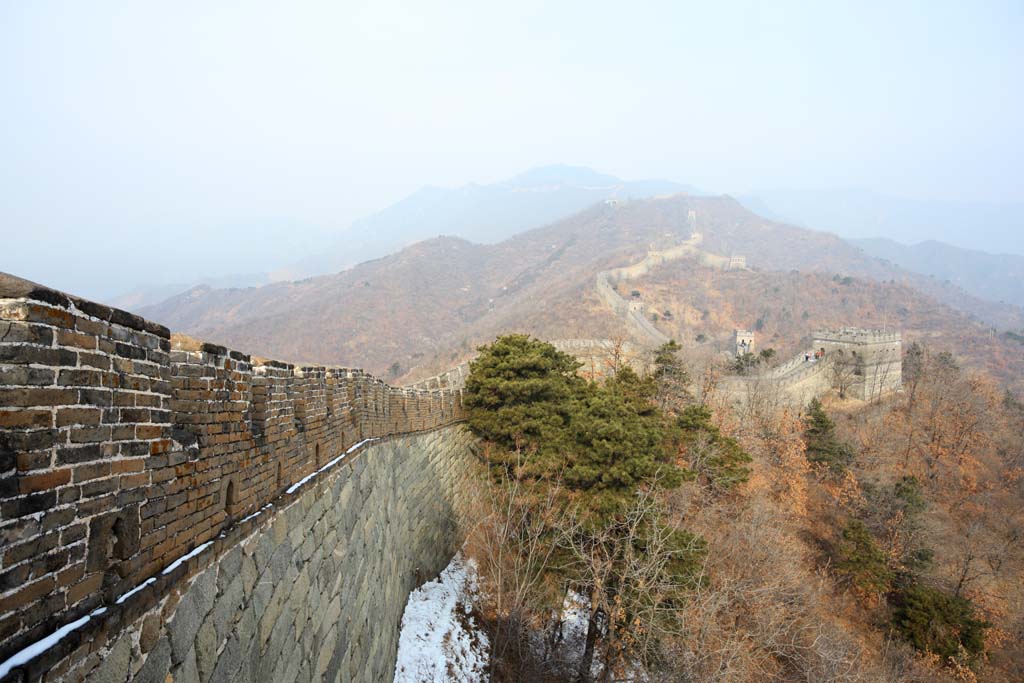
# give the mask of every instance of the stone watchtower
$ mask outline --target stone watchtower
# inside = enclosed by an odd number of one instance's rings
[[[842,328],[837,330],[819,330],[814,336],[814,350],[826,354],[824,359],[835,364],[835,373],[849,375],[849,393],[860,400],[870,400],[899,389],[902,383],[902,349],[900,332],[893,332],[855,328]]]
[[[754,332],[747,330],[736,329],[734,333],[735,351],[735,356],[741,356],[745,354],[754,352]]]

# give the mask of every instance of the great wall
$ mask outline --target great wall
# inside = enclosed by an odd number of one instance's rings
[[[839,385],[843,393],[859,400],[870,401],[900,389],[902,373],[901,333],[849,327],[836,330],[815,331],[808,351],[812,354],[800,353],[785,363],[743,376],[731,375],[722,379],[717,388],[735,403],[749,402],[762,395],[770,395],[797,406],[803,406],[812,398],[823,394]],[[675,260],[691,258],[708,267],[720,270],[744,270],[747,262],[743,256],[721,256],[702,249],[703,236],[697,229],[697,214],[691,209],[688,214],[689,238],[671,248],[650,251],[643,259],[631,265],[599,272],[595,283],[597,294],[633,331],[636,337],[652,347],[669,342],[670,337],[657,328],[647,316],[643,301],[627,300],[616,289],[617,284],[642,277],[661,265]],[[813,351],[824,351],[820,357],[813,357]]]
[[[463,426],[461,394],[469,364],[405,388],[391,386],[357,369],[295,365],[262,359],[178,335],[136,316],[0,273],[0,681],[234,681],[391,680],[401,615],[410,590],[440,572],[455,552],[466,487],[476,462],[475,443]],[[900,381],[900,335],[850,329],[816,334],[827,363],[798,358],[752,377],[726,377],[721,386],[738,400],[770,386],[799,404],[834,387],[836,358],[852,359],[851,394],[865,400],[896,390]],[[651,348],[669,339],[615,291],[614,284],[635,278],[672,259],[694,257],[715,268],[745,267],[741,260],[704,253],[694,229],[689,240],[627,267],[598,274],[597,294],[632,327],[641,344],[584,339],[551,342],[584,362],[583,372],[598,378],[617,362],[644,364]]]
[[[260,361],[226,348],[171,336],[167,329],[133,315],[0,274],[0,663],[1,680],[190,681],[391,680],[401,614],[410,590],[445,567],[453,553],[463,485],[473,459],[473,441],[458,423],[462,416],[460,391],[395,388],[358,370]]]

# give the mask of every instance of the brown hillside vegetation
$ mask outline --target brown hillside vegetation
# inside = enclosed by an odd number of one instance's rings
[[[180,331],[248,352],[295,361],[314,361],[361,367],[377,373],[416,379],[447,367],[499,333],[521,329],[544,338],[617,338],[630,334],[596,296],[593,284],[597,271],[636,262],[652,247],[668,247],[690,237],[686,214],[693,208],[706,250],[722,254],[745,254],[749,265],[764,272],[755,288],[745,293],[729,275],[704,272],[685,262],[672,264],[664,286],[676,289],[663,303],[670,310],[684,291],[716,305],[707,309],[718,326],[705,325],[715,338],[727,335],[735,324],[752,325],[765,309],[772,310],[774,289],[795,289],[790,269],[830,274],[804,283],[796,291],[822,289],[832,298],[832,273],[875,282],[899,282],[899,287],[856,285],[858,303],[839,308],[823,305],[789,306],[793,327],[772,329],[786,344],[797,345],[799,336],[822,324],[881,325],[892,307],[890,324],[921,325],[921,334],[954,336],[959,329],[985,330],[971,315],[1004,322],[1009,329],[1024,328],[1024,314],[1014,307],[987,303],[873,259],[831,235],[765,221],[728,198],[700,198],[680,195],[611,206],[599,205],[547,226],[526,232],[496,245],[475,245],[456,238],[439,238],[416,244],[396,254],[334,275],[247,289],[215,290],[199,288],[139,312]],[[671,327],[665,329],[685,339],[695,336]],[[969,346],[949,341],[950,347],[965,353]],[[897,301],[909,311],[899,316]],[[785,314],[779,307],[772,325]]]
[[[589,403],[565,400],[576,384],[564,380],[564,367],[538,379],[534,351],[517,366],[506,350],[526,338],[505,337],[484,348],[467,386],[469,427],[481,438],[491,477],[482,477],[467,552],[477,560],[486,589],[480,612],[494,644],[492,671],[495,681],[634,680],[640,662],[650,681],[870,683],[1010,683],[1024,676],[1024,546],[1020,543],[1024,524],[1024,405],[1003,393],[984,375],[962,368],[954,356],[917,344],[907,352],[903,391],[871,404],[826,397],[800,409],[770,400],[735,409],[731,399],[712,389],[693,396],[671,380],[687,375],[673,361],[696,360],[666,344],[659,354],[661,368],[642,381],[631,370],[586,389],[594,395],[638,397],[648,421],[631,421],[625,411],[603,411],[601,447],[590,451]],[[615,626],[586,641],[601,672],[589,678],[576,672],[590,670],[564,632],[558,608],[570,591],[588,594],[592,612]],[[644,463],[640,442],[690,473],[668,486],[656,474],[642,483],[614,477]],[[594,511],[593,526],[580,525],[575,508],[617,490],[609,481],[633,491],[621,513],[628,526]],[[673,582],[662,573],[667,528],[679,534]],[[514,431],[512,425],[547,425],[544,436]],[[608,473],[605,486],[576,484]],[[562,419],[537,422],[538,408]],[[662,437],[644,441],[640,423]],[[592,546],[578,540],[592,533],[604,534]],[[611,553],[619,537],[630,550]],[[605,468],[580,467],[598,457]]]
[[[993,331],[991,327],[945,305],[906,284],[873,281],[866,278],[802,272],[718,271],[703,267],[692,261],[679,261],[662,266],[647,277],[630,283],[630,288],[641,292],[651,315],[658,315],[658,329],[692,346],[701,334],[711,347],[722,350],[731,348],[731,329],[754,329],[760,349],[774,348],[782,360],[807,348],[813,328],[855,326],[902,331],[905,344],[916,341],[957,353],[965,366],[988,372],[1016,390],[1024,389],[1024,356],[1021,345]]]
[[[716,496],[691,483],[674,495],[680,520],[708,541],[707,580],[686,608],[685,631],[672,650],[676,672],[701,681],[882,681],[923,683],[931,681],[1020,681],[1024,675],[1024,595],[1020,579],[1024,569],[1021,535],[1024,524],[1024,456],[1019,437],[1024,424],[1022,404],[1006,400],[990,381],[958,367],[951,356],[926,350],[922,362],[909,372],[905,393],[880,406],[845,406],[835,403],[825,408],[837,422],[836,442],[846,445],[849,462],[832,467],[816,461],[805,438],[806,418],[783,409],[740,421],[725,407],[716,412],[724,430],[735,436],[754,459],[752,477],[733,497]],[[914,650],[894,625],[902,593],[915,586],[970,601],[977,618],[988,622],[981,658],[962,651],[949,657]],[[850,545],[843,531],[860,523],[879,562],[871,566]],[[936,635],[945,627],[933,622]]]

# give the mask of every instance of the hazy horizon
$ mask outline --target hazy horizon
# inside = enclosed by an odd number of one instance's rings
[[[498,9],[465,2],[428,7],[390,3],[250,3],[234,6],[38,2],[0,8],[0,84],[7,98],[0,115],[0,212],[4,243],[0,269],[88,296],[108,295],[141,283],[186,282],[200,277],[266,271],[308,255],[355,220],[424,187],[496,182],[543,164],[583,165],[629,180],[660,178],[734,196],[776,188],[811,190],[851,188],[913,200],[1024,204],[1024,93],[1012,86],[1024,65],[1024,7],[1007,1],[975,5],[865,4],[844,8],[793,3],[763,7],[756,3],[684,7],[666,1],[628,9],[590,3],[521,3]]]

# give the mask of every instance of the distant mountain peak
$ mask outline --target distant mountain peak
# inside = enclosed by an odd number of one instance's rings
[[[624,184],[623,180],[611,175],[601,173],[587,167],[558,164],[554,164],[533,168],[499,184],[516,188],[559,187],[614,187]]]

